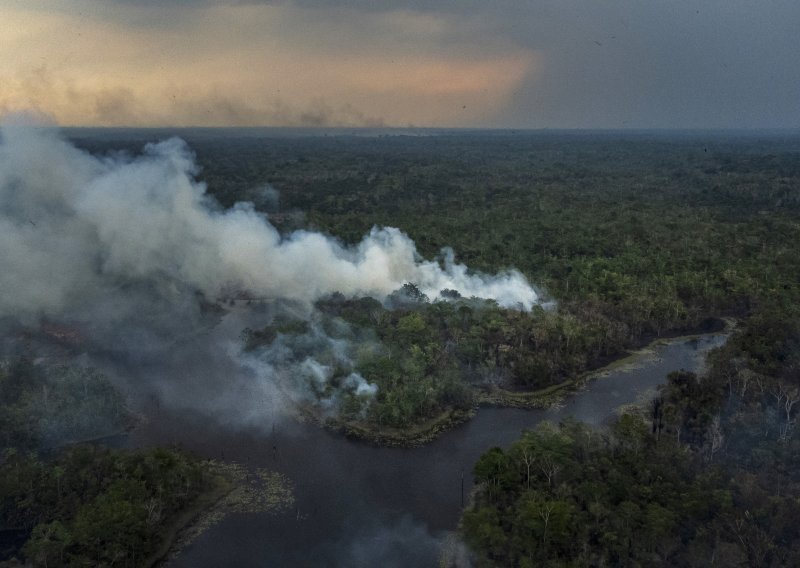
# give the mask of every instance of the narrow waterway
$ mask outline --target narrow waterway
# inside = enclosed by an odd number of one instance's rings
[[[623,365],[588,383],[585,389],[567,398],[560,408],[541,410],[482,408],[472,420],[423,447],[410,449],[378,448],[339,436],[312,425],[277,426],[275,430],[229,431],[192,414],[161,415],[129,435],[128,446],[176,443],[206,457],[236,461],[255,467],[265,467],[285,473],[294,483],[297,508],[279,515],[259,514],[232,514],[200,536],[170,565],[175,567],[250,566],[436,566],[441,537],[456,528],[463,500],[472,488],[471,468],[479,456],[492,446],[507,446],[525,430],[544,420],[558,421],[569,416],[598,426],[612,418],[621,406],[646,399],[672,370],[699,370],[706,352],[726,341],[726,334],[711,334],[692,339],[682,339],[644,351],[629,365]]]

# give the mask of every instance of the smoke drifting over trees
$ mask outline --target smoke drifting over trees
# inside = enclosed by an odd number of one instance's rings
[[[263,367],[239,361],[239,332],[254,320],[268,321],[276,304],[310,318],[315,300],[333,293],[372,296],[382,301],[406,282],[414,282],[421,292],[434,300],[444,288],[462,295],[495,299],[502,306],[528,310],[540,299],[521,273],[512,270],[493,276],[472,274],[446,250],[440,262],[421,259],[412,240],[395,228],[375,228],[355,247],[345,247],[334,239],[308,230],[282,235],[250,203],[241,203],[224,211],[193,176],[198,172],[191,150],[177,137],[145,147],[141,155],[92,156],[63,140],[55,129],[4,126],[0,148],[0,257],[5,265],[0,277],[0,320],[34,327],[43,319],[61,321],[78,328],[94,350],[112,350],[127,365],[126,375],[146,374],[161,393],[192,406],[238,405],[241,400],[276,400],[267,376],[276,360]],[[212,307],[217,300],[252,296],[270,303],[259,314],[234,310],[224,315]],[[362,394],[374,394],[374,388],[355,375],[343,383]],[[175,387],[182,377],[203,394],[203,403],[187,396],[186,389]],[[261,406],[239,415],[258,417]],[[248,373],[256,376],[233,388]],[[157,381],[159,375],[170,377],[170,381]]]
[[[306,303],[333,292],[384,297],[409,280],[434,299],[443,288],[455,289],[463,295],[493,298],[504,306],[530,308],[538,297],[522,275],[514,270],[497,276],[472,275],[449,254],[442,269],[436,262],[419,260],[413,241],[394,228],[376,228],[352,250],[323,235],[302,230],[283,238],[250,204],[241,204],[221,212],[191,175],[197,171],[187,145],[175,138],[145,147],[143,156],[95,158],[73,147],[48,130],[5,127],[0,156],[0,178],[2,198],[3,257],[13,270],[3,271],[3,286],[17,291],[1,298],[0,311],[4,315],[64,314],[110,295],[119,295],[121,285],[148,283],[162,298],[172,298],[180,288],[199,291],[212,298],[227,290],[247,291],[262,298],[295,300]]]

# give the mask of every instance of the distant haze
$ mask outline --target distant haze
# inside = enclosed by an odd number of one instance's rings
[[[800,3],[795,0],[674,0],[669,2],[546,0],[453,1],[267,0],[2,0],[0,6],[0,112],[32,110],[62,125],[127,126],[392,126],[560,128],[800,128],[800,33]]]

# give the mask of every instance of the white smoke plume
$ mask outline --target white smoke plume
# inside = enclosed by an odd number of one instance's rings
[[[375,228],[356,246],[350,249],[319,233],[299,231],[284,237],[249,204],[241,204],[222,212],[206,194],[206,187],[192,178],[197,169],[187,144],[175,138],[146,146],[142,157],[97,158],[75,148],[51,130],[7,127],[2,132],[0,151],[0,254],[5,268],[0,273],[0,315],[58,314],[133,282],[150,284],[158,293],[170,295],[179,288],[198,290],[211,299],[226,291],[244,291],[261,298],[294,300],[309,303],[330,292],[383,298],[406,282],[413,282],[433,300],[446,287],[464,295],[496,299],[502,306],[529,309],[539,298],[521,273],[513,270],[496,276],[471,274],[449,254],[443,268],[436,262],[420,260],[412,240],[395,228]]]
[[[408,281],[433,300],[446,288],[464,296],[494,299],[502,306],[528,310],[540,300],[521,272],[511,270],[494,276],[470,273],[464,265],[456,263],[452,251],[445,251],[443,263],[421,259],[410,238],[395,228],[374,228],[356,247],[346,247],[333,238],[306,230],[282,236],[249,202],[224,211],[194,177],[197,171],[192,151],[178,138],[147,145],[140,156],[119,155],[93,156],[63,140],[55,128],[4,125],[0,133],[0,324],[36,326],[43,321],[61,321],[80,330],[95,355],[111,353],[112,372],[134,381],[147,382],[161,401],[215,415],[232,414],[249,423],[281,406],[282,393],[273,380],[288,373],[298,376],[300,398],[314,385],[307,378],[316,376],[325,401],[334,409],[343,394],[369,402],[378,389],[358,374],[346,356],[331,356],[337,368],[335,377],[313,349],[303,354],[280,352],[281,342],[259,353],[259,360],[231,352],[230,346],[245,326],[263,326],[273,318],[267,306],[259,313],[230,312],[223,317],[207,307],[219,298],[244,295],[294,307],[308,318],[315,300],[338,291],[346,296],[367,295],[382,300]],[[339,349],[335,340],[310,336],[328,351]]]
[[[344,396],[352,395],[363,412],[378,392],[378,385],[369,382],[359,373],[355,371],[354,352],[362,348],[381,349],[381,344],[354,339],[350,340],[330,337],[319,325],[312,323],[305,333],[294,335],[279,334],[269,345],[244,354],[232,354],[257,376],[267,376],[272,378],[276,387],[295,402],[310,403],[329,415],[337,414]],[[341,326],[348,325],[340,321]]]

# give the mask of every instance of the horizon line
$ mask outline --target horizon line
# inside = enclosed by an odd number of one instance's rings
[[[755,132],[800,132],[800,126],[764,127],[604,127],[520,127],[498,126],[476,127],[454,126],[318,126],[309,125],[297,126],[273,125],[190,125],[126,126],[116,125],[35,125],[41,128],[54,128],[66,130],[194,130],[287,130],[310,131],[426,131],[497,132],[562,132],[566,133],[595,132],[710,132]]]

